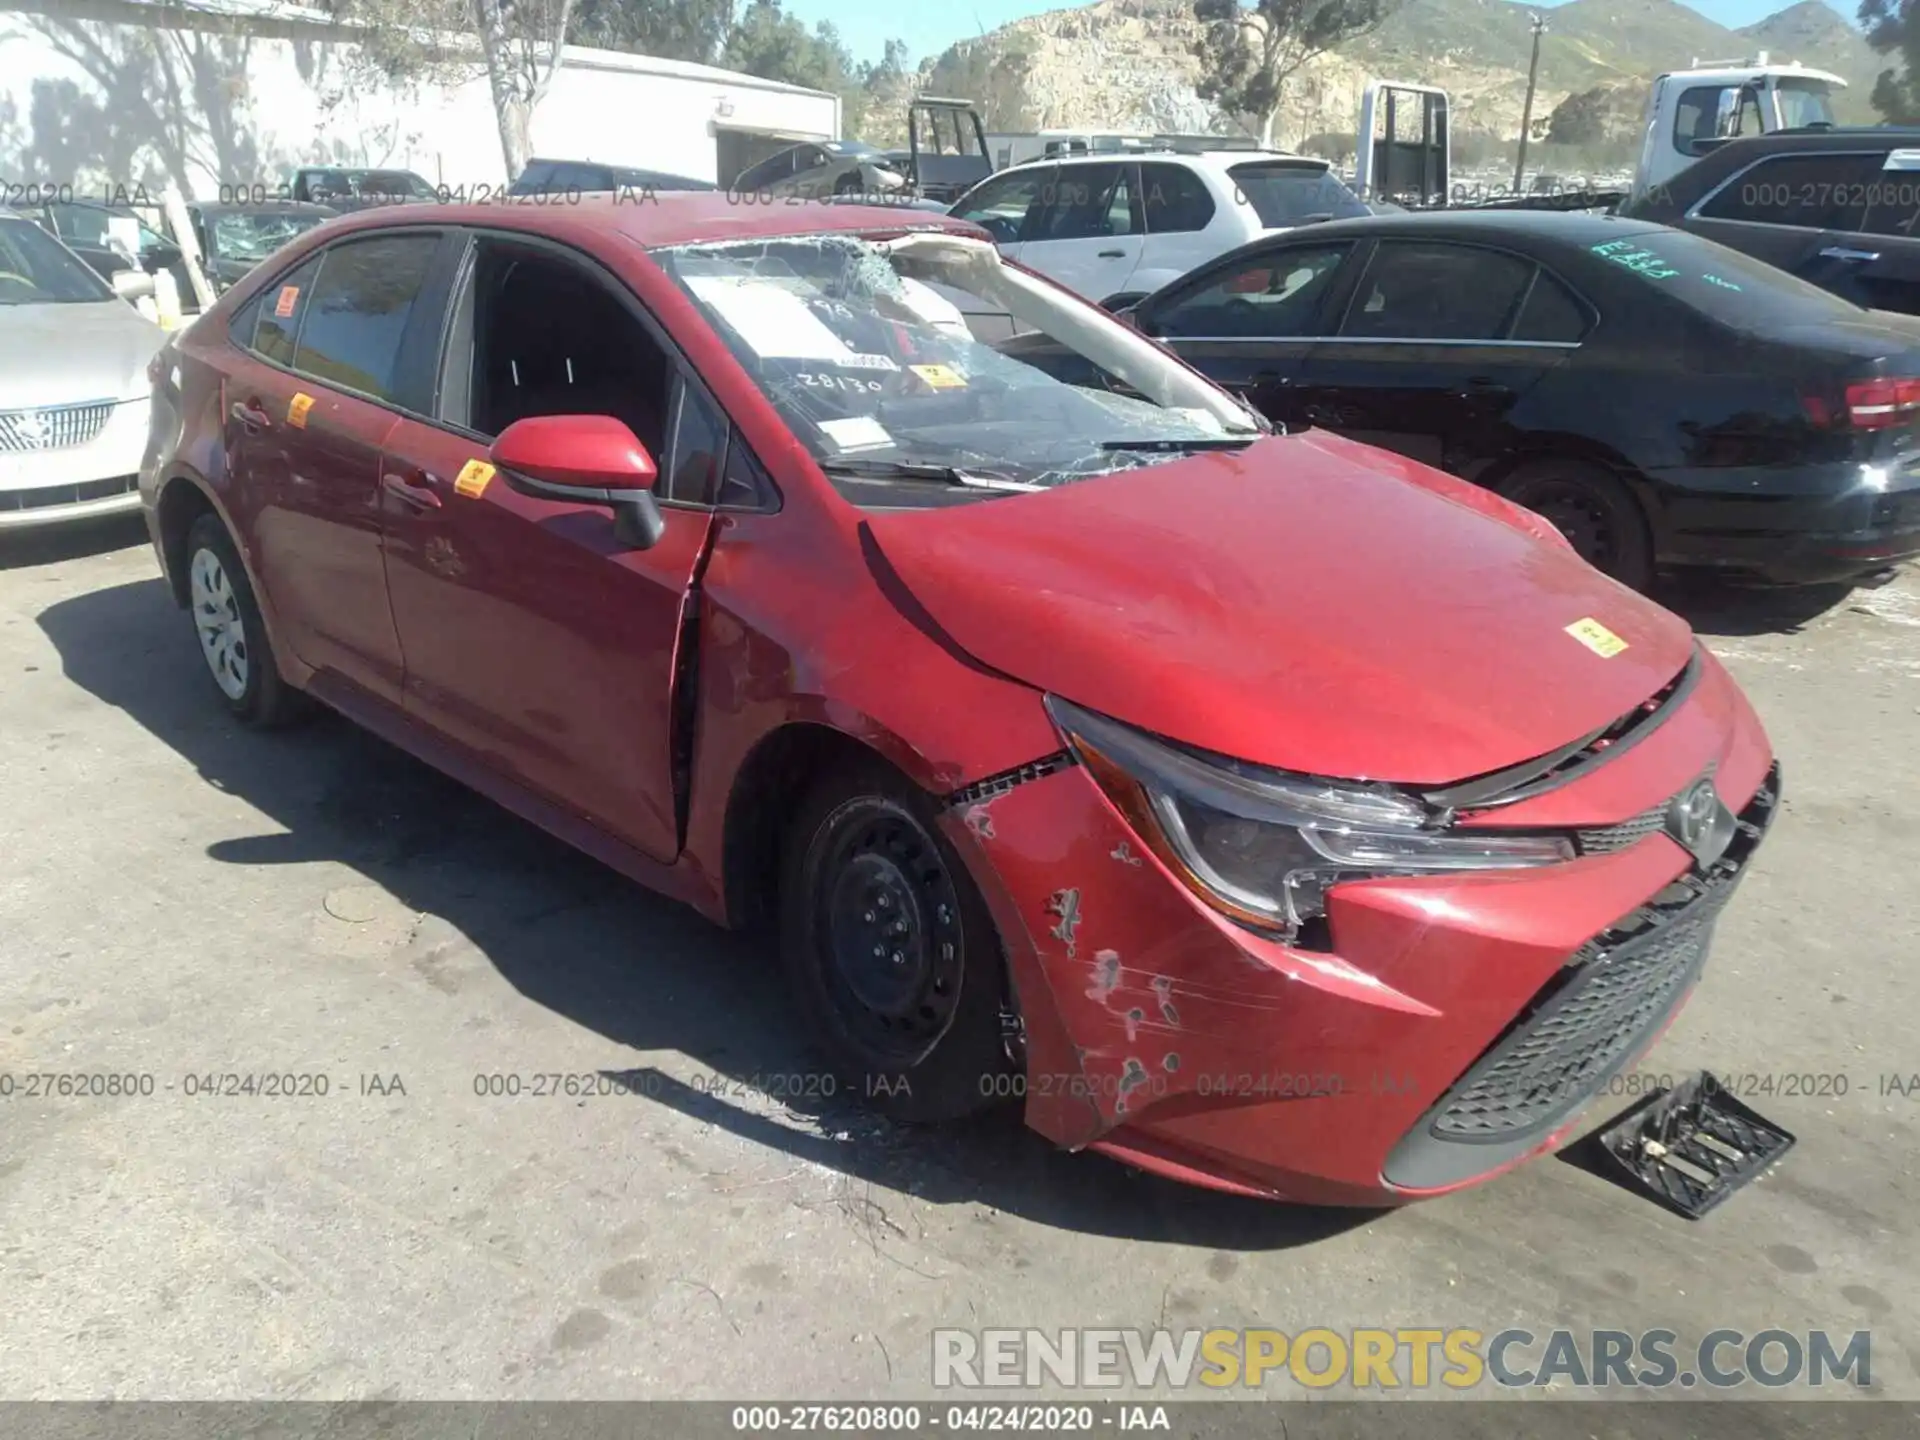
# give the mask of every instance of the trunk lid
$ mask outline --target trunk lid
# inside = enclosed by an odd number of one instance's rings
[[[879,552],[940,631],[977,660],[1029,684],[1168,738],[1249,761],[1307,773],[1431,785],[1460,780],[1533,758],[1615,721],[1672,679],[1687,662],[1694,640],[1684,621],[1592,569],[1556,540],[1540,539],[1541,521],[1460,480],[1319,431],[1083,481],[1036,495],[865,517]],[[1607,657],[1567,630],[1594,621],[1626,644]]]

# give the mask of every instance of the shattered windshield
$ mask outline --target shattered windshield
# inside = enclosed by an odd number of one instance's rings
[[[318,225],[327,216],[237,212],[219,215],[213,221],[214,248],[220,257],[250,263],[258,263],[295,238]]]
[[[1258,438],[1264,424],[1239,402],[1179,364],[1105,312],[1004,265],[989,242],[924,231],[887,240],[837,234],[675,247],[654,254],[710,321],[786,423],[836,481],[848,476],[1017,489],[1044,487],[1215,448],[1234,448]],[[1089,360],[1102,383],[1072,385],[979,339],[975,333],[1002,333],[1009,318]]]

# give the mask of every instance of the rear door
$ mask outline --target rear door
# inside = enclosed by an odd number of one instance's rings
[[[1920,149],[1893,149],[1886,153],[1873,177],[1850,187],[1827,234],[1816,257],[1816,269],[1803,276],[1867,308],[1920,315]]]
[[[1188,166],[1170,161],[1143,161],[1137,166],[1144,230],[1141,259],[1126,289],[1149,294],[1215,257],[1217,244],[1207,233],[1219,209],[1203,178]]]
[[[1513,441],[1506,418],[1523,396],[1575,346],[1587,327],[1585,305],[1565,285],[1524,256],[1490,247],[1423,240],[1382,240],[1376,244],[1337,328],[1312,349],[1298,383],[1300,413],[1311,423],[1441,468],[1458,468],[1476,456],[1504,452]]]
[[[406,389],[404,352],[438,342],[426,315],[435,308],[428,284],[445,232],[423,227],[349,239],[329,247],[269,285],[245,313],[257,318],[223,390],[226,453],[242,527],[250,536],[256,576],[265,587],[282,625],[282,640],[302,662],[391,704],[400,703],[403,662],[387,598],[379,500],[379,449],[403,408],[426,408],[428,397]]]
[[[1136,313],[1138,323],[1201,372],[1243,397],[1271,419],[1294,428],[1308,423],[1296,388],[1305,360],[1351,285],[1354,242],[1281,245],[1217,266],[1144,303]]]
[[[1042,211],[1028,222],[1019,257],[1022,262],[1096,303],[1125,292],[1141,254],[1144,239],[1135,166],[1127,161],[1064,164],[1060,166]]]

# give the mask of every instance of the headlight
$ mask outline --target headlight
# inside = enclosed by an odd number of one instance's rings
[[[1156,855],[1206,903],[1239,923],[1289,939],[1325,914],[1325,893],[1339,881],[1391,875],[1536,867],[1570,860],[1575,854],[1570,838],[1553,834],[1493,834],[1447,828],[1447,816],[1416,797],[1389,785],[1338,781],[1284,772],[1174,746],[1050,695],[1047,709],[1091,775]]]

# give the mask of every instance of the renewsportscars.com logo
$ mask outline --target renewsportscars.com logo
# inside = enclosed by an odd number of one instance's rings
[[[1185,1389],[1191,1387],[1259,1389],[1275,1383],[1322,1390],[1340,1386],[1366,1391],[1443,1387],[1458,1392],[1483,1386],[1658,1389],[1871,1385],[1871,1333],[1713,1330],[1688,1347],[1672,1330],[1554,1330],[1540,1334],[1516,1327],[1495,1332],[1434,1328],[1309,1328],[1292,1334],[1268,1328],[1190,1330],[1090,1329],[938,1329],[932,1333],[933,1383],[937,1389],[1069,1388]]]

